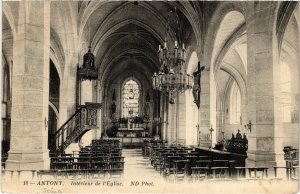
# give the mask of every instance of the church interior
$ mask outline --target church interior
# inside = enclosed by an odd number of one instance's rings
[[[2,176],[6,176],[7,181],[29,175],[38,179],[100,179],[107,176],[113,180],[148,177],[161,181],[190,181],[194,184],[219,180],[235,181],[248,180],[286,181],[295,188],[298,182],[299,130],[299,3],[295,1],[80,1],[3,1],[2,6],[2,139],[1,146]]]

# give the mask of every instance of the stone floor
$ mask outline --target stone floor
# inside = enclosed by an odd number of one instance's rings
[[[122,154],[125,158],[124,171],[124,179],[133,179],[141,180],[146,178],[148,180],[154,180],[164,181],[165,179],[160,175],[159,171],[155,171],[153,167],[151,166],[149,158],[142,156],[142,150],[140,149],[123,149]]]

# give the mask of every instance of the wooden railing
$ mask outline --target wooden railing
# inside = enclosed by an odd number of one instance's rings
[[[84,105],[79,108],[60,128],[54,135],[56,142],[56,147],[55,151],[56,155],[61,155],[70,144],[77,141],[83,134],[93,128],[97,128],[97,116],[99,111],[97,110],[101,108],[101,104],[90,104],[88,105]]]

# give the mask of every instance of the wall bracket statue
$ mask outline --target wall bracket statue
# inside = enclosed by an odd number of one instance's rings
[[[201,74],[202,72],[205,68],[205,66],[200,67],[200,62],[198,62],[198,69],[197,71],[193,73],[194,79],[193,94],[194,100],[194,102],[197,106],[199,110],[200,107],[200,101],[201,85]]]

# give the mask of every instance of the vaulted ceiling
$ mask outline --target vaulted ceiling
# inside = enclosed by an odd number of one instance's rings
[[[166,35],[166,27],[169,10],[176,8],[176,13],[178,14],[180,24],[184,26],[184,29],[180,36],[185,44],[189,45],[195,37],[192,27],[186,15],[187,11],[181,3],[175,2],[133,2],[115,1],[113,2],[100,3],[92,2],[88,3],[86,2],[80,3],[79,7],[81,20],[80,20],[82,28],[79,33],[82,32],[81,38],[82,42],[81,45],[85,45],[85,49],[90,42],[96,59],[96,63],[99,68],[100,77],[102,81],[107,80],[121,72],[131,69],[140,72],[150,79],[154,72],[158,70],[159,66],[157,52],[159,44],[162,44],[166,36],[169,43],[172,47],[177,35],[177,26],[175,22],[170,22],[170,30]],[[194,9],[190,2],[187,6],[192,9]]]

